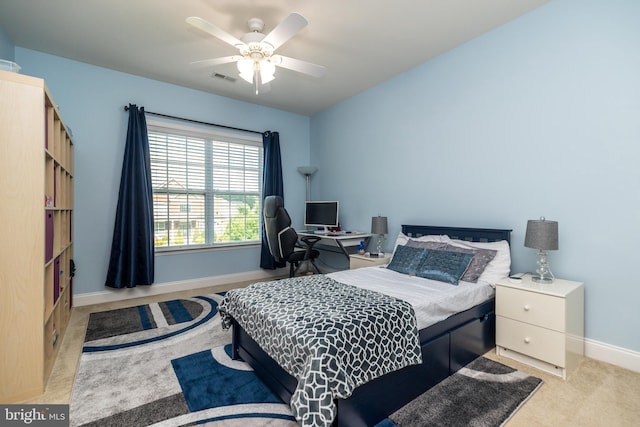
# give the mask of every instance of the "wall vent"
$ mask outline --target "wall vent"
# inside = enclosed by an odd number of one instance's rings
[[[227,81],[234,83],[237,79],[233,77],[228,76],[220,73],[214,72],[212,75],[212,77],[221,79]]]

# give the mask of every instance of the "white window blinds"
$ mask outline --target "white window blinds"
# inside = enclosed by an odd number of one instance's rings
[[[148,124],[148,130],[152,177],[154,205],[155,249],[188,249],[200,247],[260,242],[262,173],[263,153],[261,139],[209,132],[201,128],[175,127],[163,123],[159,125]]]

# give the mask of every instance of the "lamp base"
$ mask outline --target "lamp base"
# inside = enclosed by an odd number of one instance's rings
[[[532,281],[536,283],[551,284],[554,280],[554,276],[550,269],[546,253],[543,249],[538,252],[538,268],[534,274],[532,274]]]
[[[385,238],[384,234],[380,234],[379,233],[376,247],[378,256],[383,256],[383,253],[382,248]]]
[[[533,282],[538,283],[549,284],[553,283],[554,279],[554,277],[553,276],[549,277],[550,276],[531,275],[533,276],[531,278]]]

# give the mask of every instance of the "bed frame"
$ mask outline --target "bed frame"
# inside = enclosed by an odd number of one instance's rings
[[[364,427],[373,426],[421,394],[478,357],[495,347],[495,300],[492,298],[470,309],[452,316],[420,331],[420,338],[423,361],[421,365],[413,365],[391,373],[358,387],[348,399],[337,399],[337,414],[333,426]],[[240,325],[233,321],[232,355],[236,359],[240,358],[249,364],[265,384],[284,401],[289,402],[298,382],[273,360],[243,329]],[[411,237],[445,234],[455,239],[480,242],[489,242],[503,240],[510,241],[511,230],[402,225],[402,232]]]

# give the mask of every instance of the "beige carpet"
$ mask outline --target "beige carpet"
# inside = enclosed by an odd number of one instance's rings
[[[640,419],[640,373],[631,371],[586,357],[566,381],[510,359],[499,357],[491,350],[484,356],[540,378],[545,383],[505,426],[510,427],[547,427],[568,426],[591,427],[618,427],[637,426]],[[98,305],[73,308],[70,323],[62,343],[62,347],[44,394],[37,398],[28,401],[28,403],[68,403],[81,350],[88,318],[90,312],[130,306],[169,299],[217,292],[237,287],[239,284],[231,284],[225,287],[214,287],[145,298]]]

